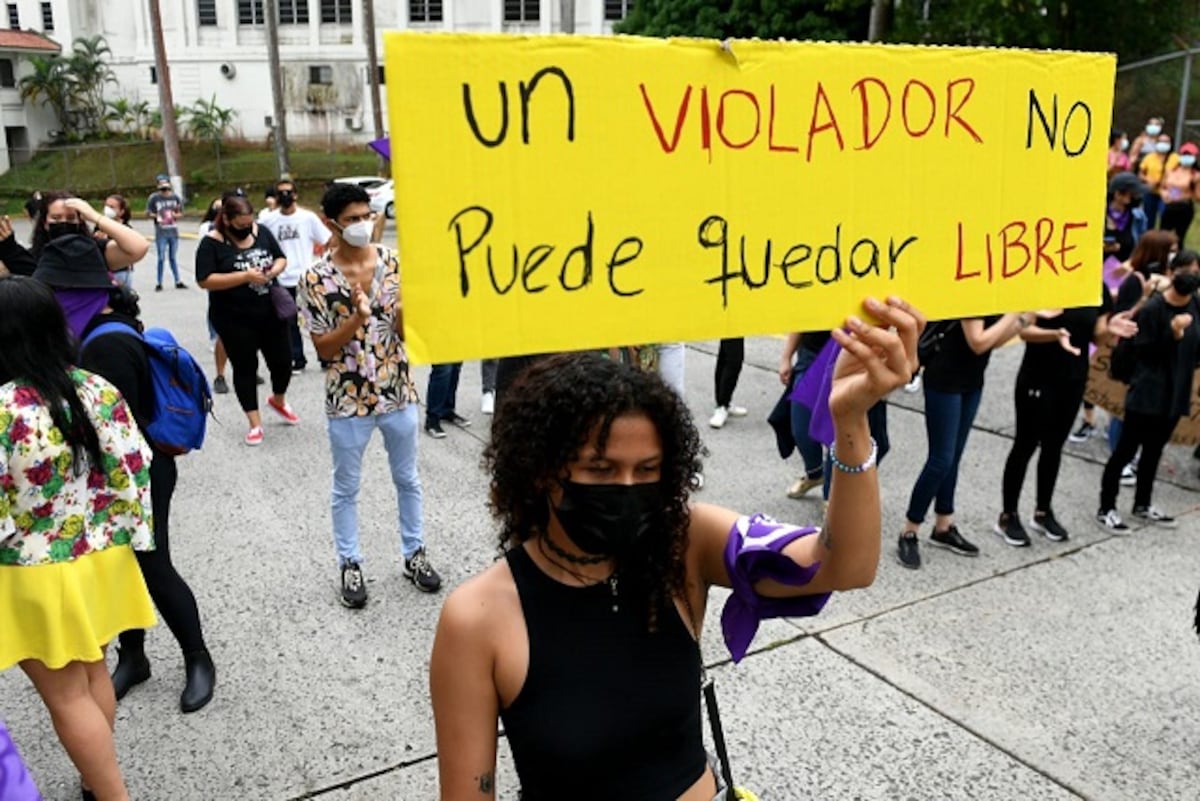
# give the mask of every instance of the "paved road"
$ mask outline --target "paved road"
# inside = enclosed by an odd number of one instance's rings
[[[919,397],[897,395],[890,416],[894,451],[883,467],[885,556],[873,588],[836,597],[818,619],[767,623],[741,666],[727,664],[712,603],[703,648],[717,678],[737,779],[764,799],[1100,799],[1122,801],[1200,798],[1200,644],[1188,628],[1200,575],[1200,501],[1190,452],[1172,448],[1164,464],[1155,503],[1182,516],[1177,531],[1144,530],[1112,539],[1093,525],[1103,445],[1071,446],[1061,476],[1057,513],[1073,534],[1070,542],[1013,549],[988,532],[998,511],[1000,473],[1011,438],[1011,393],[1020,347],[997,353],[960,482],[960,526],[983,547],[976,560],[926,548],[926,568],[910,573],[893,560],[894,537],[925,448]],[[379,441],[370,448],[361,505],[371,604],[357,613],[339,606],[327,503],[329,460],[321,415],[321,378],[312,370],[294,379],[290,397],[305,422],[292,430],[269,420],[265,445],[253,451],[242,446],[243,419],[232,395],[222,396],[205,451],[182,458],[172,535],[176,562],[196,591],[219,673],[218,696],[203,713],[182,717],[177,710],[182,660],[164,626],[148,637],[155,676],[121,703],[117,728],[119,752],[135,799],[187,801],[319,798],[329,801],[437,798],[434,735],[427,693],[427,659],[441,596],[423,596],[401,577],[391,486]],[[478,459],[488,426],[478,413],[479,369],[472,363],[465,367],[459,407],[477,420],[473,428],[420,443],[428,545],[450,588],[490,564],[497,554]],[[779,341],[752,339],[737,397],[752,415],[704,436],[710,449],[704,499],[801,523],[818,520],[819,504],[783,496],[798,467],[778,460],[764,418],[780,391],[774,372]],[[78,798],[74,774],[25,678],[16,669],[0,676],[0,709],[50,801]],[[207,362],[201,290],[152,292],[152,263],[137,272],[148,323],[169,326]],[[688,351],[688,399],[699,420],[709,416],[715,344],[695,342]],[[502,800],[516,797],[511,763],[505,751],[498,780]],[[179,256],[190,266],[195,243],[184,243]]]

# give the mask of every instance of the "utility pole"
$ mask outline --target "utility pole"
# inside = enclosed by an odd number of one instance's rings
[[[872,0],[869,22],[868,41],[873,42],[881,41],[887,32],[892,0]]]
[[[575,0],[560,0],[561,33],[566,34],[575,34],[576,12]]]
[[[149,5],[156,66],[156,72],[162,120],[162,133],[167,171],[176,194],[185,199],[182,182],[183,167],[168,61],[166,56],[161,13],[159,0],[149,0]]]
[[[376,31],[374,10],[373,6],[374,0],[363,0],[363,29],[366,42],[368,66],[368,82],[373,115],[374,139],[381,139],[385,136],[379,77],[379,66],[376,39]]]
[[[274,147],[279,177],[290,174],[290,164],[288,152],[286,117],[279,53],[278,24],[278,0],[265,0],[264,7],[272,98],[273,98],[273,125]]]

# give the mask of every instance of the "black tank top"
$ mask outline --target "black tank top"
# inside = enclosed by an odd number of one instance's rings
[[[707,762],[701,733],[699,651],[673,604],[658,614],[658,631],[648,632],[646,604],[619,593],[614,613],[614,595],[608,583],[586,588],[570,587],[552,579],[537,566],[521,546],[506,553],[521,601],[529,642],[529,668],[522,690],[501,716],[522,786],[522,801],[614,801],[675,801],[703,775]]]

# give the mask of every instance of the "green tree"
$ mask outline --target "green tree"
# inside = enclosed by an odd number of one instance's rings
[[[867,39],[871,0],[637,0],[629,16],[616,26],[617,32],[651,36],[695,36],[709,38],[777,38],[839,41]]]
[[[105,114],[104,92],[107,84],[115,82],[115,77],[105,58],[112,53],[103,35],[75,38],[72,53],[68,59],[66,68],[72,84],[71,105],[78,118],[79,127],[90,134],[99,130]]]
[[[60,128],[65,131],[69,126],[69,110],[72,100],[73,88],[66,61],[56,56],[46,57],[34,56],[29,59],[33,72],[21,78],[18,84],[20,95],[23,100],[35,103],[43,103],[49,106],[53,112]]]
[[[188,135],[196,139],[207,140],[213,144],[217,163],[218,177],[223,178],[221,155],[221,141],[230,130],[237,115],[235,110],[219,106],[214,93],[210,100],[198,99],[189,107],[184,110],[186,118],[181,121]]]

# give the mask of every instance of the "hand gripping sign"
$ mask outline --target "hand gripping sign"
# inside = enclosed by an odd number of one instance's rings
[[[395,34],[385,37],[399,247],[404,280],[406,338],[413,361],[430,362],[619,345],[825,329],[840,323],[866,295],[901,294],[934,319],[1099,303],[1107,141],[1115,65],[1112,55],[984,49],[749,41],[667,40],[620,37]]]

